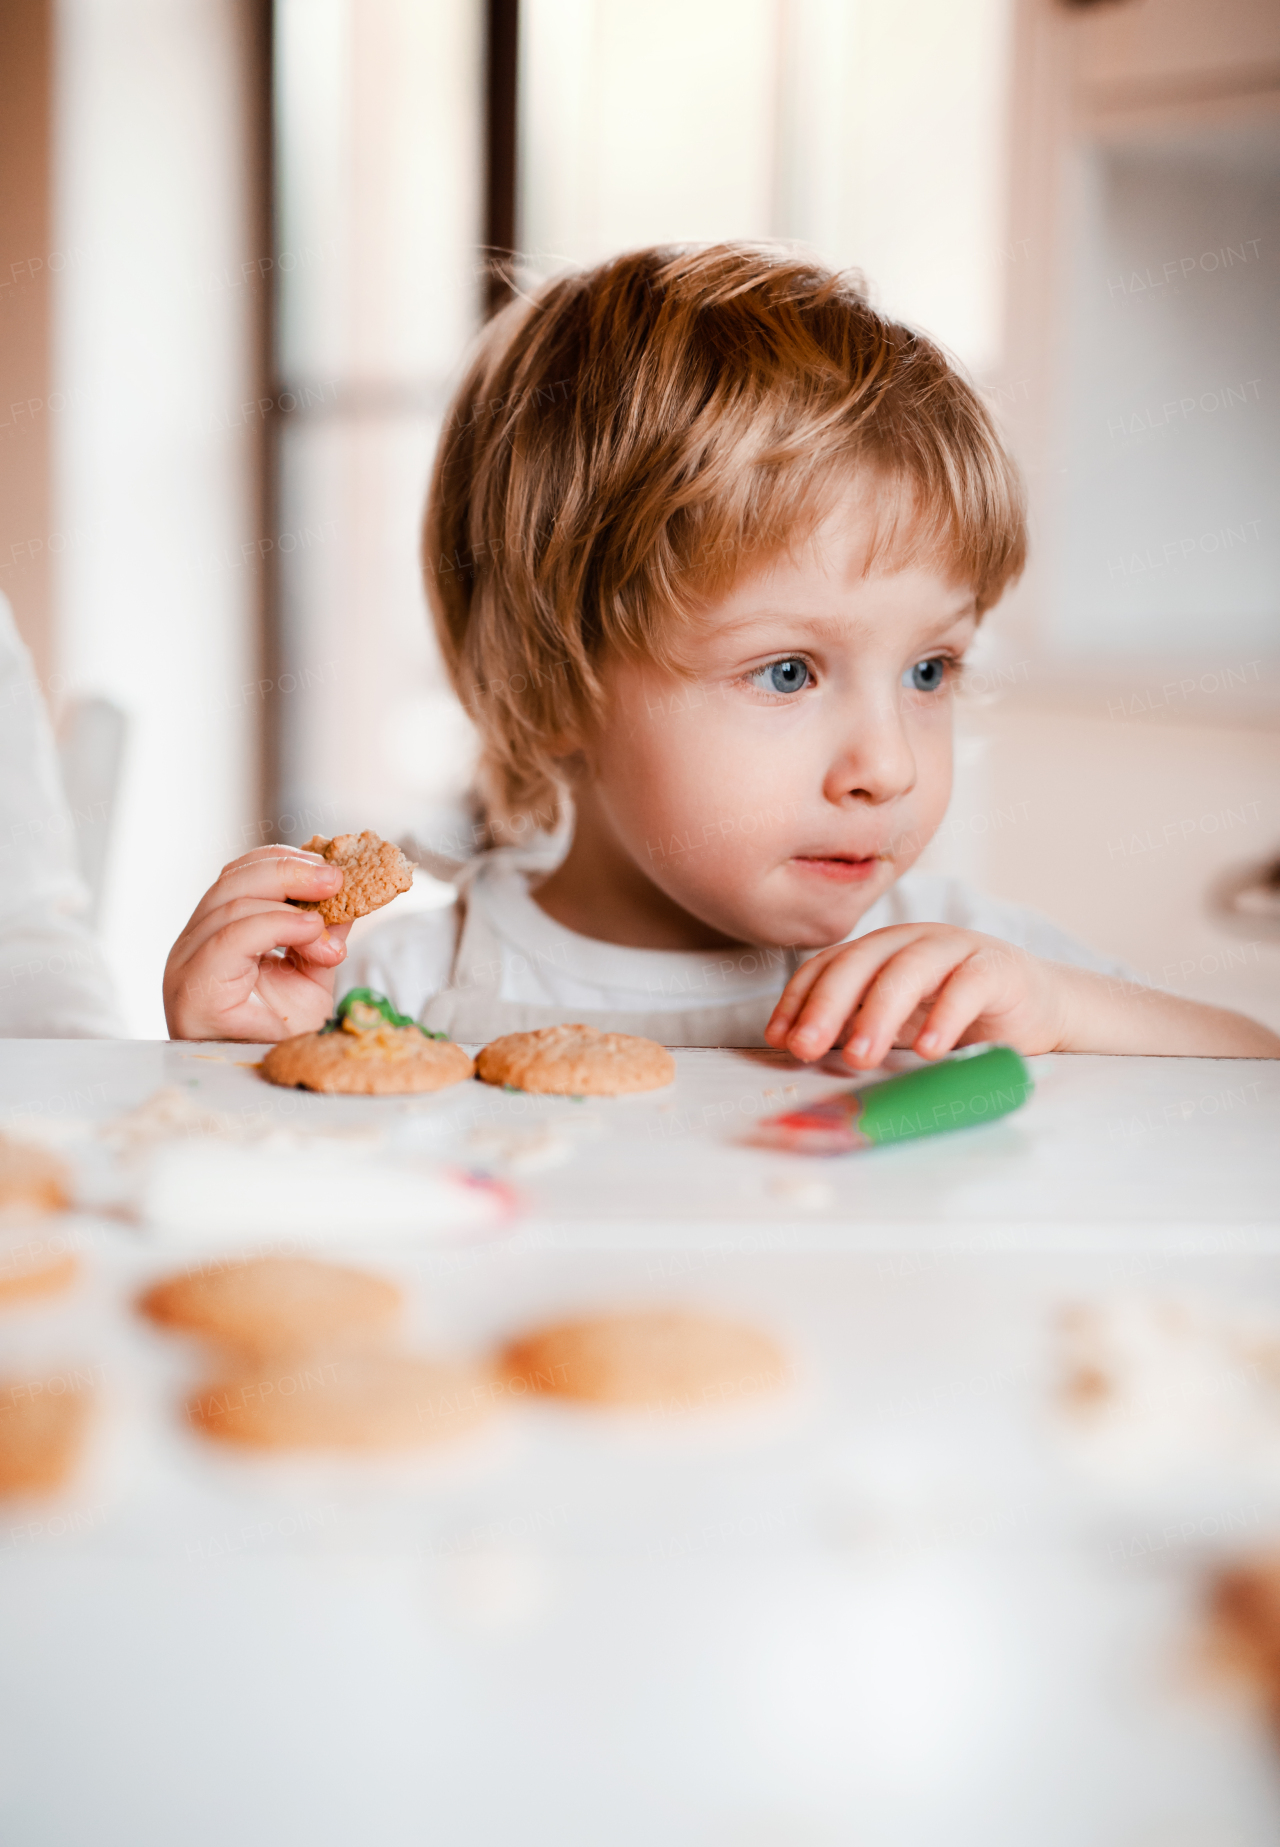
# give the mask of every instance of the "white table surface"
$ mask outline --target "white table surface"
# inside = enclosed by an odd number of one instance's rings
[[[547,1315],[658,1300],[702,1305],[770,1328],[795,1362],[795,1386],[775,1403],[691,1421],[613,1417],[544,1404],[517,1408],[455,1451],[395,1462],[242,1460],[190,1436],[175,1409],[195,1362],[130,1311],[138,1287],[189,1257],[167,1230],[78,1212],[64,1226],[85,1261],[74,1293],[0,1318],[0,1373],[92,1370],[102,1414],[83,1472],[60,1496],[0,1509],[0,1841],[38,1847],[480,1842],[741,1847],[977,1847],[1262,1847],[1280,1833],[1280,1789],[1262,1723],[1238,1693],[1208,1681],[1196,1656],[1205,1575],[1215,1557],[1280,1539],[1280,1470],[1242,1454],[1131,1479],[1083,1469],[1054,1408],[1056,1319],[1067,1305],[1144,1298],[1280,1320],[1276,1241],[1280,1064],[1065,1058],[1037,1062],[1034,1101],[1003,1123],[837,1161],[801,1161],[739,1145],[753,1117],[833,1086],[834,1078],[745,1054],[681,1052],[673,1091],[614,1103],[528,1099],[467,1086],[427,1102],[318,1098],[264,1087],[240,1047],[0,1043],[0,1127],[54,1132],[78,1160],[71,1124],[101,1123],[169,1084],[249,1123],[384,1125],[389,1160],[428,1153],[468,1165],[497,1132],[568,1124],[562,1164],[512,1175],[523,1209],[485,1233],[388,1240],[366,1223],[329,1250],[402,1281],[411,1341],[438,1351],[478,1352]]]
[[[399,1144],[471,1166],[477,1134],[547,1125],[572,1142],[572,1158],[543,1172],[517,1173],[526,1239],[608,1247],[722,1240],[727,1229],[770,1228],[814,1248],[901,1248],[905,1242],[979,1249],[983,1239],[1077,1249],[1082,1239],[1110,1249],[1115,1241],[1184,1247],[1199,1227],[1210,1237],[1229,1227],[1239,1248],[1273,1249],[1280,1224],[1280,1061],[1055,1057],[1031,1060],[1037,1088],[1029,1106],[992,1124],[838,1159],[786,1155],[743,1145],[755,1120],[854,1080],[770,1053],[679,1050],[677,1082],[663,1091],[621,1099],[537,1098],[468,1082],[432,1097],[407,1099],[328,1098],[266,1085],[249,1065],[262,1048],[149,1042],[0,1042],[0,1128],[53,1119],[107,1120],[165,1085],[180,1086],[200,1103],[251,1121],[270,1120],[287,1129],[381,1124]],[[830,1196],[816,1205],[804,1198],[814,1182]]]

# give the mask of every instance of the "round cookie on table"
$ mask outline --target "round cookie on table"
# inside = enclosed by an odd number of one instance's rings
[[[343,884],[337,893],[322,901],[289,900],[295,907],[316,910],[327,925],[347,924],[382,907],[412,886],[412,866],[401,850],[369,829],[359,834],[341,834],[331,839],[315,835],[300,850],[316,854],[343,872]]]
[[[54,1293],[70,1285],[78,1274],[79,1260],[58,1237],[48,1238],[31,1223],[66,1209],[70,1204],[70,1178],[62,1162],[51,1151],[0,1135],[0,1307],[31,1297]]]
[[[770,1336],[751,1327],[701,1313],[674,1309],[640,1310],[572,1319],[536,1329],[509,1344],[501,1357],[505,1378],[522,1380],[520,1390],[606,1406],[689,1410],[741,1400],[776,1390],[788,1382],[791,1368]]]
[[[402,1306],[401,1292],[392,1283],[369,1273],[304,1257],[272,1257],[232,1260],[164,1278],[144,1293],[138,1305],[142,1313],[159,1325],[248,1353],[295,1354],[378,1340],[390,1329]]]
[[[92,1392],[60,1375],[48,1378],[6,1380],[0,1383],[0,1496],[46,1493],[59,1489],[70,1476],[80,1456],[92,1409]]]
[[[433,1033],[394,1009],[386,998],[367,988],[356,988],[343,997],[331,1019],[318,1031],[283,1040],[268,1051],[259,1068],[264,1078],[277,1085],[334,1094],[392,1095],[436,1091],[472,1077],[475,1068],[470,1056],[444,1034]]]
[[[64,1165],[54,1154],[36,1145],[0,1135],[0,1219],[15,1216],[29,1217],[65,1209],[70,1202],[68,1177]]]
[[[226,1371],[187,1400],[188,1423],[204,1436],[232,1444],[268,1450],[331,1449],[370,1451],[424,1447],[463,1435],[487,1418],[494,1408],[494,1394],[484,1374],[468,1365],[397,1353],[317,1355],[291,1366],[278,1359]]]
[[[568,1024],[500,1036],[479,1052],[475,1074],[487,1083],[533,1093],[578,1096],[612,1096],[658,1089],[672,1082],[677,1074],[674,1059],[666,1048],[647,1038],[598,1030],[584,1024]]]
[[[227,1349],[215,1373],[185,1404],[187,1423],[201,1435],[234,1445],[272,1451],[327,1449],[369,1451],[423,1447],[463,1434],[491,1414],[497,1397],[488,1373],[470,1364],[393,1351],[385,1344],[403,1300],[395,1285],[369,1273],[305,1257],[242,1259],[173,1276],[154,1285],[137,1304],[144,1314],[171,1331],[193,1335]],[[0,1447],[0,1490],[3,1486],[3,1451]]]
[[[47,1239],[31,1230],[24,1234],[11,1230],[0,1234],[0,1308],[58,1292],[69,1287],[79,1274],[79,1258],[66,1248],[62,1240]]]

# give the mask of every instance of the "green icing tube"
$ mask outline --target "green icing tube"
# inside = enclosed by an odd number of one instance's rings
[[[992,1120],[1024,1105],[1035,1087],[1026,1063],[1016,1051],[1003,1045],[968,1048],[948,1058],[860,1089],[838,1091],[802,1108],[762,1121],[750,1139],[757,1144],[802,1153],[843,1153],[975,1125]]]
[[[995,1046],[943,1060],[875,1084],[860,1092],[861,1110],[855,1127],[873,1146],[972,1125],[996,1118],[1022,1106],[1033,1092],[1033,1081],[1023,1058],[1011,1047]]]

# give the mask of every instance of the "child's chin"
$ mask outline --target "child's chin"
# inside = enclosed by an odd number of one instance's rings
[[[861,915],[868,907],[866,903],[849,903],[842,906],[831,905],[818,910],[808,906],[802,911],[792,910],[761,919],[759,928],[744,940],[771,944],[807,951],[816,951],[840,942],[854,929]]]
[[[850,887],[834,884],[823,890],[789,894],[790,902],[778,905],[769,921],[771,932],[767,940],[801,949],[820,949],[841,941],[855,928],[861,918],[883,894],[884,879],[877,878],[872,881]]]
[[[732,893],[717,892],[718,904],[685,901],[687,908],[733,940],[758,945],[817,951],[842,941],[881,894],[885,880],[876,877],[869,890],[866,884],[851,886],[806,879],[800,890],[783,868],[775,868],[755,886]],[[710,895],[700,891],[700,899]]]

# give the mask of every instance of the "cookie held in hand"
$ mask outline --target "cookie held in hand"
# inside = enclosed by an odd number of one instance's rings
[[[258,1068],[271,1083],[335,1094],[391,1095],[440,1090],[472,1076],[475,1068],[469,1056],[445,1035],[433,1034],[393,1008],[385,997],[360,987],[349,992],[339,1004],[334,1016],[319,1032],[298,1035],[271,1047]]]
[[[657,1089],[674,1081],[676,1064],[669,1051],[654,1041],[636,1036],[601,1031],[582,1024],[568,1024],[502,1036],[488,1044],[477,1057],[476,1074],[485,1082],[536,1093],[582,1096],[609,1096]]]
[[[343,885],[337,893],[322,901],[289,900],[297,907],[317,911],[326,925],[347,924],[378,909],[412,886],[412,867],[400,849],[368,829],[358,835],[347,833],[329,839],[315,835],[302,846],[302,851],[318,854],[343,873]]]

